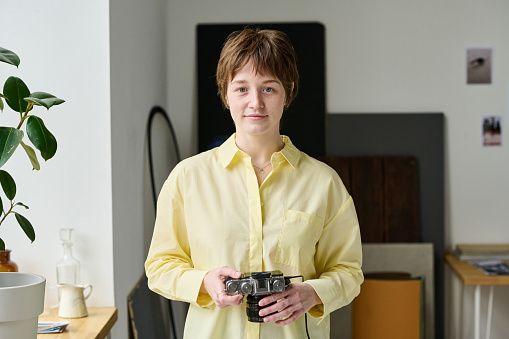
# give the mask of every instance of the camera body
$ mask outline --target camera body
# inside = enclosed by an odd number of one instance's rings
[[[225,278],[226,292],[229,294],[237,294],[258,296],[259,295],[266,295],[284,291],[289,282],[286,282],[282,272],[278,270],[273,271],[247,273],[242,274],[241,278],[237,279],[229,277]]]
[[[273,305],[275,302],[263,307],[258,306],[258,302],[265,297],[274,293],[283,292],[290,283],[290,277],[284,277],[282,272],[278,270],[272,271],[246,273],[242,274],[241,278],[236,279],[230,277],[226,277],[225,282],[226,287],[225,290],[228,294],[238,294],[247,295],[247,302],[246,313],[249,321],[254,322],[263,323],[263,317],[259,317],[259,311],[263,308]]]

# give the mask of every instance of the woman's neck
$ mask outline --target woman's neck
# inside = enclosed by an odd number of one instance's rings
[[[260,167],[266,165],[270,161],[272,154],[279,151],[283,149],[284,144],[279,134],[273,137],[269,138],[266,136],[248,136],[236,134],[236,138],[235,141],[238,148],[246,153],[251,157],[253,165]]]

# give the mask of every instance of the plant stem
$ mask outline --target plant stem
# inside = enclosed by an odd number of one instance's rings
[[[28,112],[30,111],[33,106],[33,104],[31,103],[29,103],[25,112],[23,113],[25,114],[21,114],[21,118],[20,122],[17,127],[18,131],[21,128],[24,122],[28,116]]]
[[[0,221],[0,225],[1,225],[7,216],[8,215],[12,212],[14,206],[15,206],[11,200],[11,206],[8,212],[6,212]]]

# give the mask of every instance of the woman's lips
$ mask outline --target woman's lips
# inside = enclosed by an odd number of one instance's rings
[[[246,115],[245,117],[249,119],[256,120],[260,120],[266,117],[265,115],[257,115],[253,114],[251,115]]]

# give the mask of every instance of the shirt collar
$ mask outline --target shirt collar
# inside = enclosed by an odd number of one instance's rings
[[[288,136],[280,136],[285,144],[285,146],[280,152],[287,161],[294,169],[296,168],[300,158],[301,154],[301,153],[293,144]]]
[[[232,162],[238,152],[241,152],[237,146],[235,142],[235,132],[219,147],[218,151],[220,160],[222,164],[225,168]],[[286,161],[295,169],[300,159],[301,153],[292,143],[289,137],[282,135],[281,138],[285,145],[281,151],[276,153],[281,154]]]

